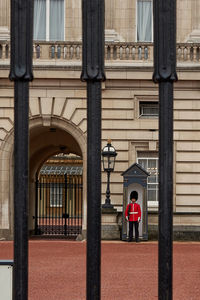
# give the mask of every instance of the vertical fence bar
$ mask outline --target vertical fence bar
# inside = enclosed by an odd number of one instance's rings
[[[55,198],[54,203],[54,234],[58,233],[57,232],[57,206],[58,196],[57,191],[58,193],[57,181],[58,179],[56,174],[55,177],[55,183],[54,198],[55,196],[54,200]]]
[[[43,207],[44,195],[46,187],[46,183],[45,178],[46,177],[42,176],[42,180],[41,191],[40,206],[40,223],[42,232],[44,231],[43,216]]]
[[[15,122],[14,159],[15,163],[14,174],[14,243],[14,290],[17,294],[17,299],[26,299],[26,292],[21,290],[24,288],[26,291],[28,283],[28,264],[27,266],[28,260],[28,163],[28,109],[27,104],[23,105],[20,98],[22,97],[24,101],[28,101],[28,88],[27,83],[19,82],[15,84]],[[23,159],[21,153],[23,153]],[[24,113],[24,117],[22,116]]]
[[[46,182],[46,192],[48,199],[48,221],[47,234],[50,234],[51,232],[51,196],[52,198],[51,192],[52,184],[51,175],[47,174],[49,175],[44,176],[46,177],[47,184]]]
[[[14,96],[15,100],[14,117],[14,261],[13,284],[13,298],[16,300],[28,300],[28,178],[29,174],[28,167],[28,154],[29,140],[28,136],[29,130],[29,124],[28,120],[29,116],[29,81],[33,79],[32,72],[32,44],[33,12],[33,0],[11,0],[11,65],[9,78],[14,81]]]
[[[49,234],[50,232],[50,195],[51,179],[49,174],[46,174],[44,175],[46,179],[46,186],[45,191],[46,189],[47,205],[47,212],[48,210],[47,219],[47,223],[46,234]]]
[[[69,235],[70,220],[70,202],[69,198],[70,200],[69,194],[70,196],[70,183],[69,181],[70,175],[67,176],[66,174],[66,197],[65,210],[67,214],[68,212],[69,216],[69,217],[68,217],[66,222],[67,226],[67,233],[65,233]]]
[[[71,234],[73,237],[74,220],[74,179],[72,175],[70,177],[71,182],[70,185],[71,191],[70,195],[71,205],[71,219],[72,221]]]
[[[58,218],[58,207],[59,203],[58,205],[59,201],[59,182],[58,184],[59,177],[57,173],[56,178],[56,184],[55,182],[56,186],[56,193],[55,195],[56,199],[55,210],[55,214],[54,218],[55,222],[55,234],[59,233],[57,232]]]
[[[47,184],[47,180],[46,176],[44,177],[45,183],[45,184],[43,188],[43,192],[42,205],[42,219],[43,229],[46,234],[45,217],[44,217],[45,215],[45,211],[44,213],[45,209],[45,205],[46,191],[47,186],[48,182]]]
[[[75,187],[74,188],[75,192],[74,201],[74,207],[75,221],[75,233],[76,235],[78,231],[77,230],[78,226],[77,228],[77,207],[76,203],[77,199],[77,176],[74,176],[74,183]]]
[[[48,220],[47,209],[48,193],[47,186],[46,184],[45,192],[46,190],[45,197],[45,205],[46,203],[45,208],[45,226],[46,224],[45,228],[45,232],[47,235],[48,229]],[[48,184],[50,183],[46,183]]]
[[[63,182],[62,184],[63,175],[60,175],[59,186],[59,209],[58,213],[59,223],[59,234],[62,234],[61,229],[61,214],[63,202],[62,203],[63,192],[62,187],[63,189]]]
[[[65,212],[64,213],[66,216],[67,212],[67,176],[66,173],[64,178],[65,182],[65,185],[64,183],[65,189],[65,206],[64,204]],[[67,234],[67,222],[66,224],[67,221],[65,216],[64,221],[64,233],[65,237]]]
[[[64,229],[63,224],[63,214],[65,209],[64,204],[65,206],[65,178],[66,176],[65,173],[62,179],[62,188],[63,192],[62,203],[61,220],[61,224],[62,222],[61,226],[62,230],[61,231],[63,235],[64,233],[63,227]]]
[[[72,221],[72,203],[71,198],[72,190],[71,177],[71,173],[68,178],[68,198],[69,214],[69,221],[68,232],[69,236],[71,236],[72,224],[73,224]]]
[[[39,234],[38,233],[38,194],[39,182],[38,177],[36,177],[35,188],[35,194],[36,192],[35,197],[35,235]]]
[[[80,217],[79,211],[80,207],[79,205],[80,197],[80,176],[78,175],[77,179],[78,185],[78,189],[77,202],[78,200],[77,205],[77,210],[78,224],[78,231],[80,235],[80,223],[79,225],[80,219],[79,221]]]
[[[72,231],[71,232],[73,236],[74,232],[75,221],[74,214],[74,193],[75,189],[74,182],[74,177],[72,174],[71,179],[71,185],[72,189],[71,196],[72,210],[72,219],[73,223],[72,227]]]
[[[83,177],[81,177],[81,205],[80,203],[81,207],[81,230],[82,232],[83,218]]]
[[[43,183],[42,182],[42,178],[40,175],[40,181],[39,185],[40,189],[39,190],[39,211],[38,218],[39,230],[39,234],[41,231],[41,205],[42,193],[42,189]]]
[[[83,40],[83,66],[81,79],[87,82],[87,300],[95,300],[100,299],[101,260],[101,81],[105,80],[104,69],[104,0],[82,0]]]
[[[88,147],[87,166],[87,194],[88,192],[87,201],[87,300],[100,299],[100,290],[101,286],[100,282],[101,270],[101,173],[100,175],[101,167],[101,135],[100,131],[101,125],[100,117],[101,113],[101,82],[88,82],[88,101],[90,102],[88,108],[88,132],[87,143]]]
[[[154,70],[153,81],[159,83],[159,166],[159,286],[158,290],[159,294],[159,300],[172,300],[173,296],[172,291],[172,264],[173,242],[173,82],[177,80],[176,69],[176,0],[154,0]]]
[[[60,215],[61,201],[60,202],[61,196],[61,181],[60,183],[61,179],[61,174],[59,174],[58,177],[58,183],[57,181],[58,189],[58,197],[57,212],[57,234],[60,234]]]
[[[54,230],[54,211],[55,195],[55,178],[53,174],[51,175],[52,185],[52,190],[49,191],[49,193],[52,193],[52,197],[51,212],[51,233],[53,236]]]

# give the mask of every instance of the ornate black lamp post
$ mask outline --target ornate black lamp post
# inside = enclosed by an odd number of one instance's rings
[[[103,148],[102,152],[103,164],[104,171],[108,172],[107,173],[107,184],[106,195],[105,204],[102,205],[102,208],[113,208],[113,206],[110,202],[110,173],[114,171],[115,161],[115,159],[117,155],[115,148],[111,145],[111,140],[108,140],[107,145]]]

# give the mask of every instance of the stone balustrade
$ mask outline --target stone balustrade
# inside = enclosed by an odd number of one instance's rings
[[[82,57],[82,42],[64,42],[60,43],[42,42],[35,42],[33,45],[33,60],[46,60],[44,61],[52,60],[62,60],[71,61],[75,60],[80,61]],[[122,43],[118,42],[116,43],[106,43],[105,48],[105,59],[108,61],[114,60],[119,61],[117,60],[149,61],[153,61],[153,47],[151,43]],[[7,59],[10,57],[10,43],[6,42],[0,41],[0,60]]]
[[[82,43],[80,42],[65,42],[61,43],[41,42],[37,43],[36,41],[33,46],[33,58],[35,59],[48,60],[56,59],[61,60],[80,60],[82,56]]]
[[[34,61],[45,61],[47,62],[52,60],[79,61],[82,59],[82,42],[62,42],[58,43],[54,42],[34,42],[33,47],[33,57]],[[105,60],[109,62],[110,61],[130,61],[153,62],[153,44],[151,43],[114,42],[110,42],[105,44]],[[200,44],[195,43],[177,43],[177,62],[199,62],[200,58]],[[4,60],[8,60],[10,57],[10,41],[0,41],[0,63]]]
[[[0,41],[0,61],[4,59],[9,59],[10,57],[10,43],[8,42]]]
[[[179,62],[183,61],[194,62],[199,62],[200,58],[200,43],[196,44],[192,43],[180,43],[178,44],[177,45],[177,61]]]
[[[82,42],[66,42],[64,43],[35,43],[33,48],[34,58],[37,59],[54,59],[75,60],[80,60],[82,56]],[[152,44],[146,43],[147,44],[141,43],[111,43],[107,44],[106,42],[105,47],[105,59],[109,61],[110,60],[152,60],[151,53],[152,55]]]
[[[152,61],[153,59],[153,47],[152,43],[122,43],[118,42],[116,43],[111,43],[105,44],[105,59],[109,61],[110,60],[126,60],[139,61],[137,60],[144,61]]]

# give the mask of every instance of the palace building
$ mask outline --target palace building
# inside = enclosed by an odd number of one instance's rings
[[[87,231],[86,219],[87,201],[86,181],[87,177],[87,114],[86,83],[80,81],[82,62],[82,21],[81,0],[34,0],[34,23],[33,64],[34,80],[30,83],[29,118],[30,134],[29,163],[29,226],[30,234],[65,234],[69,237],[75,237]],[[106,81],[102,83],[102,149],[110,138],[117,152],[115,167],[110,179],[111,202],[117,211],[117,223],[121,226],[123,206],[123,172],[136,163],[149,173],[146,189],[149,237],[156,234],[158,226],[158,151],[159,147],[158,128],[158,86],[152,82],[153,66],[153,0],[105,0],[105,63]],[[177,0],[177,68],[178,80],[174,85],[174,169],[173,204],[175,236],[181,238],[199,238],[200,226],[200,0]],[[14,126],[14,84],[8,80],[10,61],[10,0],[0,0],[0,239],[13,239],[13,224]],[[102,205],[105,201],[107,180],[107,175],[102,166]]]

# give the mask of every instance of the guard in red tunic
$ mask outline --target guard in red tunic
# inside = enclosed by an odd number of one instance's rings
[[[136,242],[139,242],[139,223],[141,220],[141,212],[140,205],[137,203],[136,202],[138,198],[138,194],[137,191],[132,191],[130,195],[130,197],[131,203],[128,204],[125,212],[125,216],[127,221],[129,221],[129,237],[128,242],[134,241],[133,240],[133,223],[135,227],[135,238]]]

